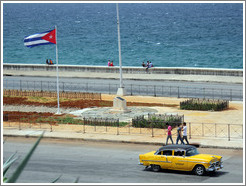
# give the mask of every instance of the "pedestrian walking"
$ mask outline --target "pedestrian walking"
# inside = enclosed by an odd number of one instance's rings
[[[183,139],[182,137],[183,143],[185,139],[186,141],[186,143],[189,144],[187,137],[187,129],[186,122],[183,122],[183,128],[182,126],[183,135]]]
[[[182,139],[182,133],[181,135],[182,131],[181,133],[182,129],[182,125],[179,125],[178,129],[177,130],[177,138],[176,143],[177,145],[180,139],[182,145],[183,144],[184,144],[183,140]]]
[[[168,122],[166,123],[167,129],[167,133],[166,146],[168,143],[169,138],[170,139],[173,145],[172,133],[171,135],[172,128],[171,125],[170,126]]]

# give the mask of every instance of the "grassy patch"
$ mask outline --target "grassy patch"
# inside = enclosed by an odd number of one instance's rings
[[[27,99],[27,101],[31,102],[46,103],[56,102],[57,100],[57,98],[53,97],[40,97],[28,96]],[[71,99],[67,98],[59,98],[59,101],[63,102],[68,101],[72,101],[81,100],[79,99],[75,99],[69,98]]]
[[[41,117],[36,119],[36,122],[39,123],[49,123],[64,124],[83,124],[83,120],[79,119],[74,119],[73,117],[69,116],[64,116],[66,117],[62,116],[58,117],[59,116],[52,116],[48,117]]]
[[[99,106],[102,107],[112,107],[113,106],[113,102],[111,101],[99,101]]]
[[[37,97],[29,96],[31,97],[26,97],[28,98],[27,101],[33,102],[46,103],[56,101],[56,98],[42,97]]]

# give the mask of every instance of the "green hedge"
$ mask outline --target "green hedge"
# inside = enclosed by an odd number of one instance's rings
[[[132,125],[133,127],[142,128],[156,128],[165,129],[167,128],[166,123],[167,122],[173,127],[175,127],[183,123],[183,116],[173,115],[161,115],[165,117],[160,117],[153,115],[155,116],[151,116],[147,118],[149,119],[145,119],[144,116],[139,116],[132,119]]]
[[[216,111],[221,111],[226,109],[229,108],[229,101],[225,100],[220,100],[202,99],[191,99],[181,102],[180,103],[180,109],[185,110],[198,110],[207,111],[211,110]]]

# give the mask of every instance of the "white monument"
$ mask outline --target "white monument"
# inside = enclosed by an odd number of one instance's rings
[[[131,111],[127,109],[126,100],[120,97],[115,97],[113,101],[113,111],[118,112],[122,112],[124,113],[129,112]]]

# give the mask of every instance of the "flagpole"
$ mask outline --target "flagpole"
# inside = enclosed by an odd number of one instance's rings
[[[122,66],[121,55],[121,51],[120,36],[120,27],[119,16],[118,3],[116,4],[117,12],[117,19],[118,33],[118,42],[119,56],[120,73],[120,88],[124,87],[123,86],[122,77]]]
[[[59,97],[59,79],[58,64],[58,49],[57,44],[58,46],[57,39],[57,27],[55,24],[56,36],[56,64],[57,78],[57,113],[55,114],[60,114]]]
[[[120,88],[118,88],[117,95],[123,96],[126,95],[126,92],[123,86],[122,70],[121,52],[120,34],[120,27],[119,16],[119,12],[118,3],[116,3],[117,16],[117,20],[118,36],[118,41],[119,57],[120,73]]]

